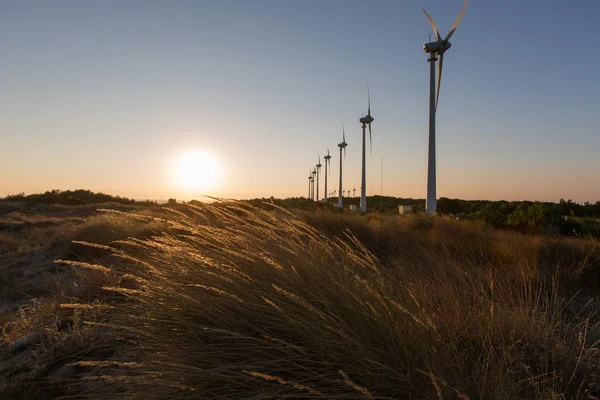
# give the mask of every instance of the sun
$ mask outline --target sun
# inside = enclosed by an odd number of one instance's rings
[[[182,154],[175,160],[173,171],[174,179],[180,188],[189,192],[195,192],[209,190],[214,188],[220,178],[221,170],[218,159],[213,154],[198,150],[192,150]]]

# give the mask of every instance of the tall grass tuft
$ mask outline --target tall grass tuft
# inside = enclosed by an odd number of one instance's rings
[[[78,364],[80,368],[93,368],[85,377],[88,396],[98,398],[164,399],[209,398],[236,399],[294,398],[385,399],[479,398],[516,399],[582,398],[592,393],[597,382],[599,328],[591,307],[579,304],[577,314],[565,312],[574,305],[569,295],[580,286],[582,277],[596,277],[598,270],[596,243],[559,242],[569,250],[563,258],[552,256],[560,245],[539,238],[489,230],[481,225],[424,217],[388,218],[376,221],[362,217],[325,213],[294,215],[282,209],[264,210],[237,201],[199,207],[192,206],[159,223],[169,225],[169,232],[140,239],[121,239],[109,246],[126,267],[129,286],[105,286],[112,296],[120,296],[119,306],[105,310],[112,333],[123,344],[114,351],[117,359]]]

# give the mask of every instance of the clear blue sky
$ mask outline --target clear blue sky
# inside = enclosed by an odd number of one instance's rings
[[[329,147],[334,156],[330,185],[337,185],[337,148],[344,120],[348,145],[344,188],[360,185],[360,117],[366,110],[366,85],[371,87],[373,123],[373,157],[368,159],[368,194],[379,194],[381,157],[384,161],[383,192],[388,195],[425,198],[426,185],[428,102],[428,64],[422,48],[432,30],[420,9],[425,7],[444,36],[461,10],[462,0],[382,1],[110,1],[0,1],[0,169],[0,194],[83,188],[138,198],[197,197],[174,184],[170,166],[182,151],[201,148],[219,158],[223,169],[220,183],[205,193],[238,198],[273,195],[279,197],[306,195],[308,170]],[[595,44],[600,7],[598,0],[472,0],[446,54],[438,115],[438,196],[474,199],[599,200],[600,148],[598,53]]]

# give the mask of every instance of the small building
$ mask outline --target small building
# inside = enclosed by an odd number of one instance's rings
[[[399,214],[402,215],[406,214],[412,211],[412,206],[408,205],[401,205],[397,208],[399,209]]]
[[[356,211],[354,212],[358,211],[358,209],[357,205],[349,205],[350,212],[351,211]]]

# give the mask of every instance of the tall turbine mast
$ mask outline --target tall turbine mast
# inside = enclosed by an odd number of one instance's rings
[[[319,182],[320,170],[322,166],[320,158],[320,154],[318,154],[318,164],[316,165],[317,177],[317,183],[316,196],[316,200],[319,201],[320,201],[319,190]]]
[[[309,183],[308,192],[308,199],[312,199],[312,184],[311,186],[312,178],[312,173],[309,168],[308,185]]]
[[[366,203],[366,130],[367,124],[369,129],[369,137],[372,148],[371,123],[375,120],[370,114],[370,90],[368,90],[368,111],[367,115],[359,119],[359,121],[362,125],[362,175],[361,196],[360,209],[362,213],[365,213],[367,204]]]
[[[325,174],[324,191],[325,195],[324,202],[328,203],[328,191],[327,193],[328,187],[328,163],[329,165],[329,173],[330,171],[330,162],[331,156],[328,148],[327,153],[327,154],[328,155],[324,156],[325,162]]]
[[[315,201],[314,200],[315,193],[315,189],[314,180],[315,182],[314,175],[314,171],[310,171],[311,193],[311,200]]]
[[[342,170],[342,150],[344,154],[344,158],[345,160],[347,142],[346,144],[345,139],[345,132],[343,124],[342,125],[343,135],[343,139],[341,143],[337,144],[340,150],[340,173],[339,180],[338,201],[338,207],[341,208],[343,207],[342,188],[343,179]]]
[[[435,136],[436,114],[439,96],[444,54],[451,46],[449,40],[460,22],[468,4],[469,0],[466,0],[462,10],[445,39],[442,39],[434,22],[427,12],[423,9],[424,13],[433,29],[435,36],[435,41],[423,45],[424,51],[429,54],[428,61],[430,64],[430,94],[429,117],[429,140],[428,163],[426,211],[427,215],[435,215],[437,211],[436,180],[436,155]],[[437,91],[435,73],[437,57],[439,55]]]
[[[312,200],[315,201],[315,176],[317,173],[317,171],[315,167],[312,171],[312,185],[313,187]]]

